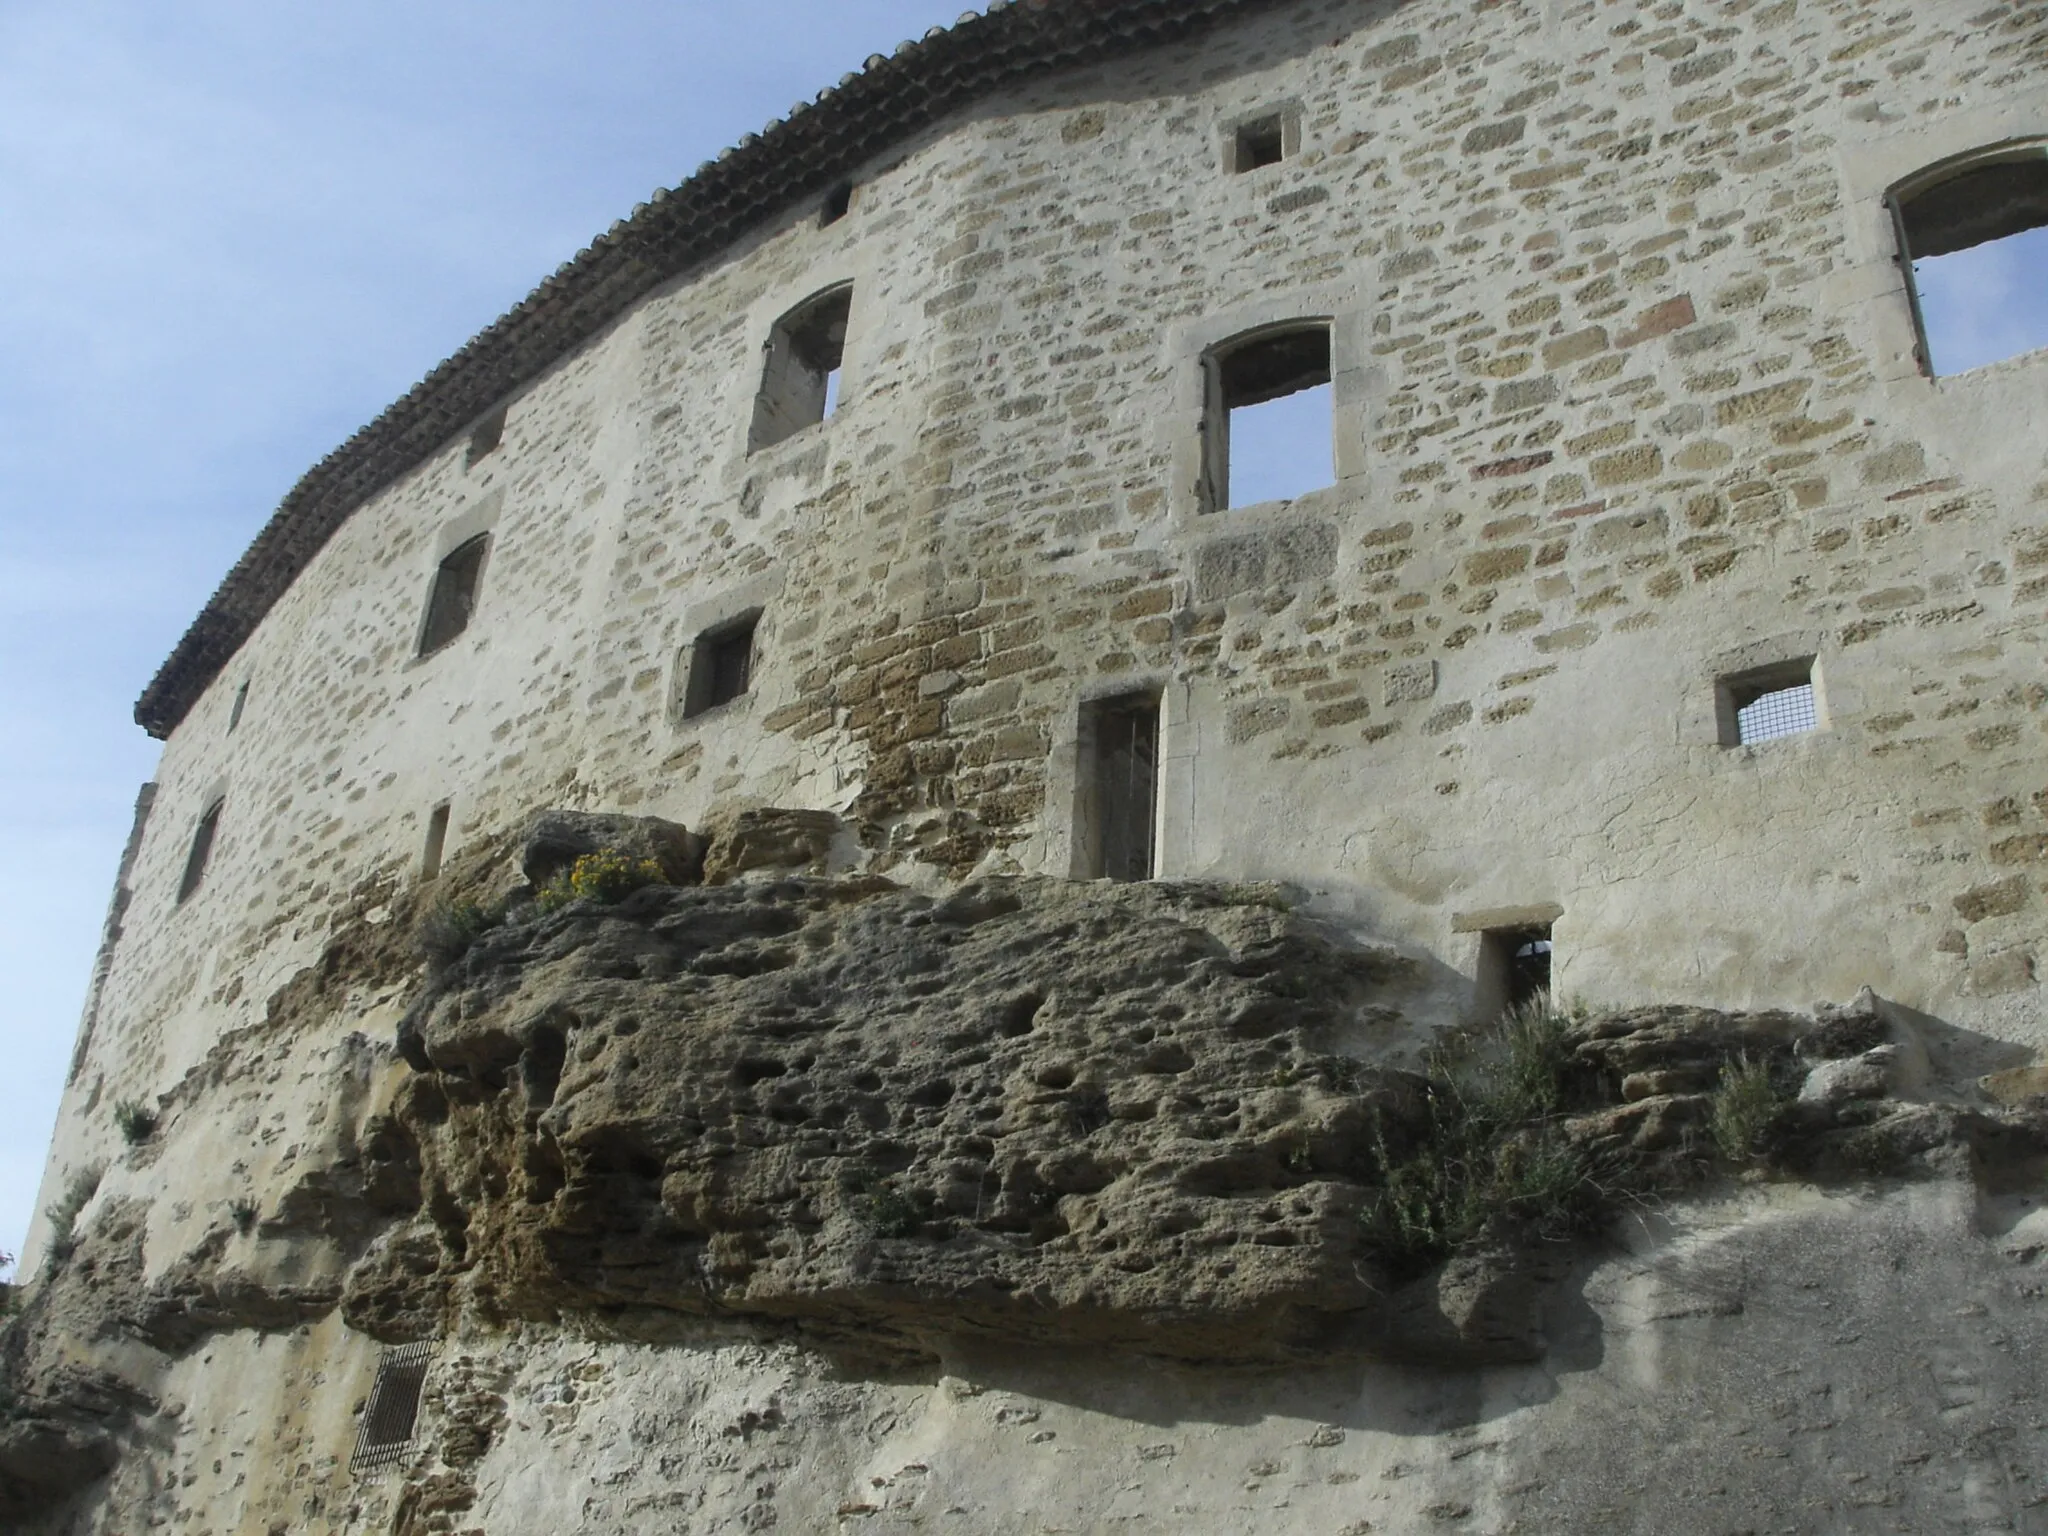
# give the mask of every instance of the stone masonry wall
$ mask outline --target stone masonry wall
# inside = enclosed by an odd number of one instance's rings
[[[1196,43],[994,101],[878,159],[845,220],[795,217],[636,308],[608,336],[510,401],[503,446],[467,469],[460,441],[353,516],[170,739],[90,1048],[68,1093],[47,1183],[119,1151],[111,1106],[163,1092],[318,955],[339,913],[367,915],[416,871],[430,811],[451,802],[451,853],[548,804],[654,812],[690,822],[742,799],[836,810],[855,823],[870,867],[927,883],[979,868],[1070,872],[1076,711],[1089,694],[1164,689],[1162,873],[1285,879],[1327,913],[1432,962],[1447,1015],[1469,987],[1475,911],[1554,902],[1561,986],[1594,998],[1802,1005],[1868,984],[1911,1008],[2038,1047],[2048,839],[2048,355],[1935,382],[1920,375],[1882,190],[1946,153],[2048,130],[2041,90],[2048,8],[2036,3],[1342,3],[1279,7]],[[1341,481],[1295,502],[1206,515],[1196,506],[1202,350],[1250,324],[1334,316]],[[763,341],[775,319],[820,288],[855,283],[839,414],[755,456],[744,453]],[[1733,664],[1817,653],[1827,729],[1753,750],[1716,744],[1712,682]],[[706,626],[762,608],[753,691],[719,712],[679,721],[677,660]],[[475,622],[453,646],[415,658],[423,599],[439,556],[486,526],[493,536]],[[1224,174],[1227,125],[1275,105],[1299,111],[1300,153],[1260,172]],[[220,835],[201,890],[174,901],[195,821],[224,792]]]

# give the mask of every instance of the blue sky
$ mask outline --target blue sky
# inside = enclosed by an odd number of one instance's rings
[[[324,7],[234,0],[8,0],[0,9],[0,828],[11,876],[0,884],[0,1250],[20,1250],[97,939],[137,786],[152,775],[157,747],[129,720],[133,699],[293,480],[633,205],[878,52],[959,16],[964,0],[757,0],[748,6],[648,0],[360,0]]]

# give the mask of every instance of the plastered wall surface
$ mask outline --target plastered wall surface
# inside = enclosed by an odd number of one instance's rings
[[[1155,687],[1162,695],[1161,874],[1286,881],[1318,912],[1425,960],[1443,1020],[1469,1002],[1478,911],[1555,904],[1558,987],[1593,1000],[1802,1007],[1861,987],[1954,1026],[2038,1049],[2048,840],[2048,354],[1934,381],[1922,373],[1883,190],[1961,149],[2048,134],[2041,75],[2048,11],[2038,4],[1345,4],[1280,6],[1191,42],[991,99],[877,158],[840,221],[803,209],[633,308],[602,339],[509,399],[502,445],[470,466],[460,439],[354,513],[169,738],[45,1178],[47,1203],[78,1167],[109,1164],[99,1201],[149,1200],[149,1263],[167,1267],[224,1203],[289,1177],[265,1159],[312,1135],[349,1034],[383,1040],[405,1002],[397,982],[346,989],[321,1039],[265,1036],[273,997],[318,958],[343,913],[374,923],[417,873],[430,812],[448,802],[450,855],[553,805],[702,819],[745,802],[835,810],[858,831],[848,862],[933,887],[973,871],[1071,873],[1080,707],[1088,698]],[[1201,355],[1238,331],[1297,317],[1334,322],[1338,482],[1287,504],[1201,510]],[[778,316],[843,281],[854,287],[838,412],[769,449],[746,453],[764,342]],[[1751,749],[1719,744],[1713,684],[1730,669],[1814,654],[1825,728]],[[139,1158],[120,1142],[112,1107],[264,1062],[265,1093]],[[697,633],[760,608],[751,692],[684,721],[681,671]],[[443,651],[415,654],[433,569],[457,542],[491,535],[474,621]],[[1299,150],[1276,166],[1226,173],[1228,127],[1272,107],[1299,113]],[[224,795],[219,835],[199,890],[175,899],[195,824]],[[304,1353],[307,1381],[319,1335],[218,1347]],[[371,1050],[361,1093],[402,1068]]]

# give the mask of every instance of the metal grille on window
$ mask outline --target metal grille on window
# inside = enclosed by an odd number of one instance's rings
[[[354,1473],[400,1464],[413,1448],[419,1404],[433,1349],[432,1344],[422,1343],[395,1347],[384,1351],[363,1415],[350,1467]]]
[[[1748,744],[1818,729],[1818,720],[1813,685],[1808,682],[1759,694],[1737,710],[1738,742]]]

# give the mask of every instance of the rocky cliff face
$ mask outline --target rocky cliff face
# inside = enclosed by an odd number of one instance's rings
[[[694,1357],[711,1330],[734,1328],[876,1388],[966,1358],[1123,1358],[1131,1371],[1328,1370],[1341,1359],[1444,1373],[1532,1365],[1561,1337],[1586,1350],[1583,1287],[1622,1215],[1696,1197],[1732,1171],[1829,1182],[1938,1178],[1992,1202],[2028,1198],[2048,1154],[2048,1116],[2024,1075],[2004,1083],[2006,1105],[1955,1083],[1966,1042],[1921,1039],[1870,998],[1817,1017],[1651,1008],[1546,1018],[1538,1031],[1429,1052],[1400,1009],[1413,962],[1324,928],[1265,887],[985,880],[933,897],[872,878],[793,872],[829,863],[830,831],[756,815],[713,847],[643,826],[555,818],[528,844],[528,873],[543,886],[583,849],[636,847],[648,885],[610,901],[516,888],[508,906],[441,914],[438,956],[418,973],[397,961],[405,922],[338,934],[332,962],[281,991],[272,1022],[288,1035],[324,1027],[357,982],[401,976],[411,999],[391,1054],[356,1036],[326,1047],[331,1133],[291,1150],[288,1177],[169,1258],[152,1248],[149,1204],[114,1171],[70,1254],[8,1331],[0,1494],[10,1518],[85,1532],[142,1496],[125,1464],[95,1503],[94,1480],[186,1432],[167,1383],[217,1342],[346,1327],[381,1341],[463,1341],[474,1390],[437,1389],[442,1435],[386,1528],[439,1530],[492,1493],[481,1464],[518,1415],[519,1362],[581,1337]],[[168,1126],[255,1092],[278,1057],[236,1040],[171,1098]],[[369,1507],[328,1492],[322,1529],[363,1529]],[[504,890],[503,857],[466,871],[477,889]]]

